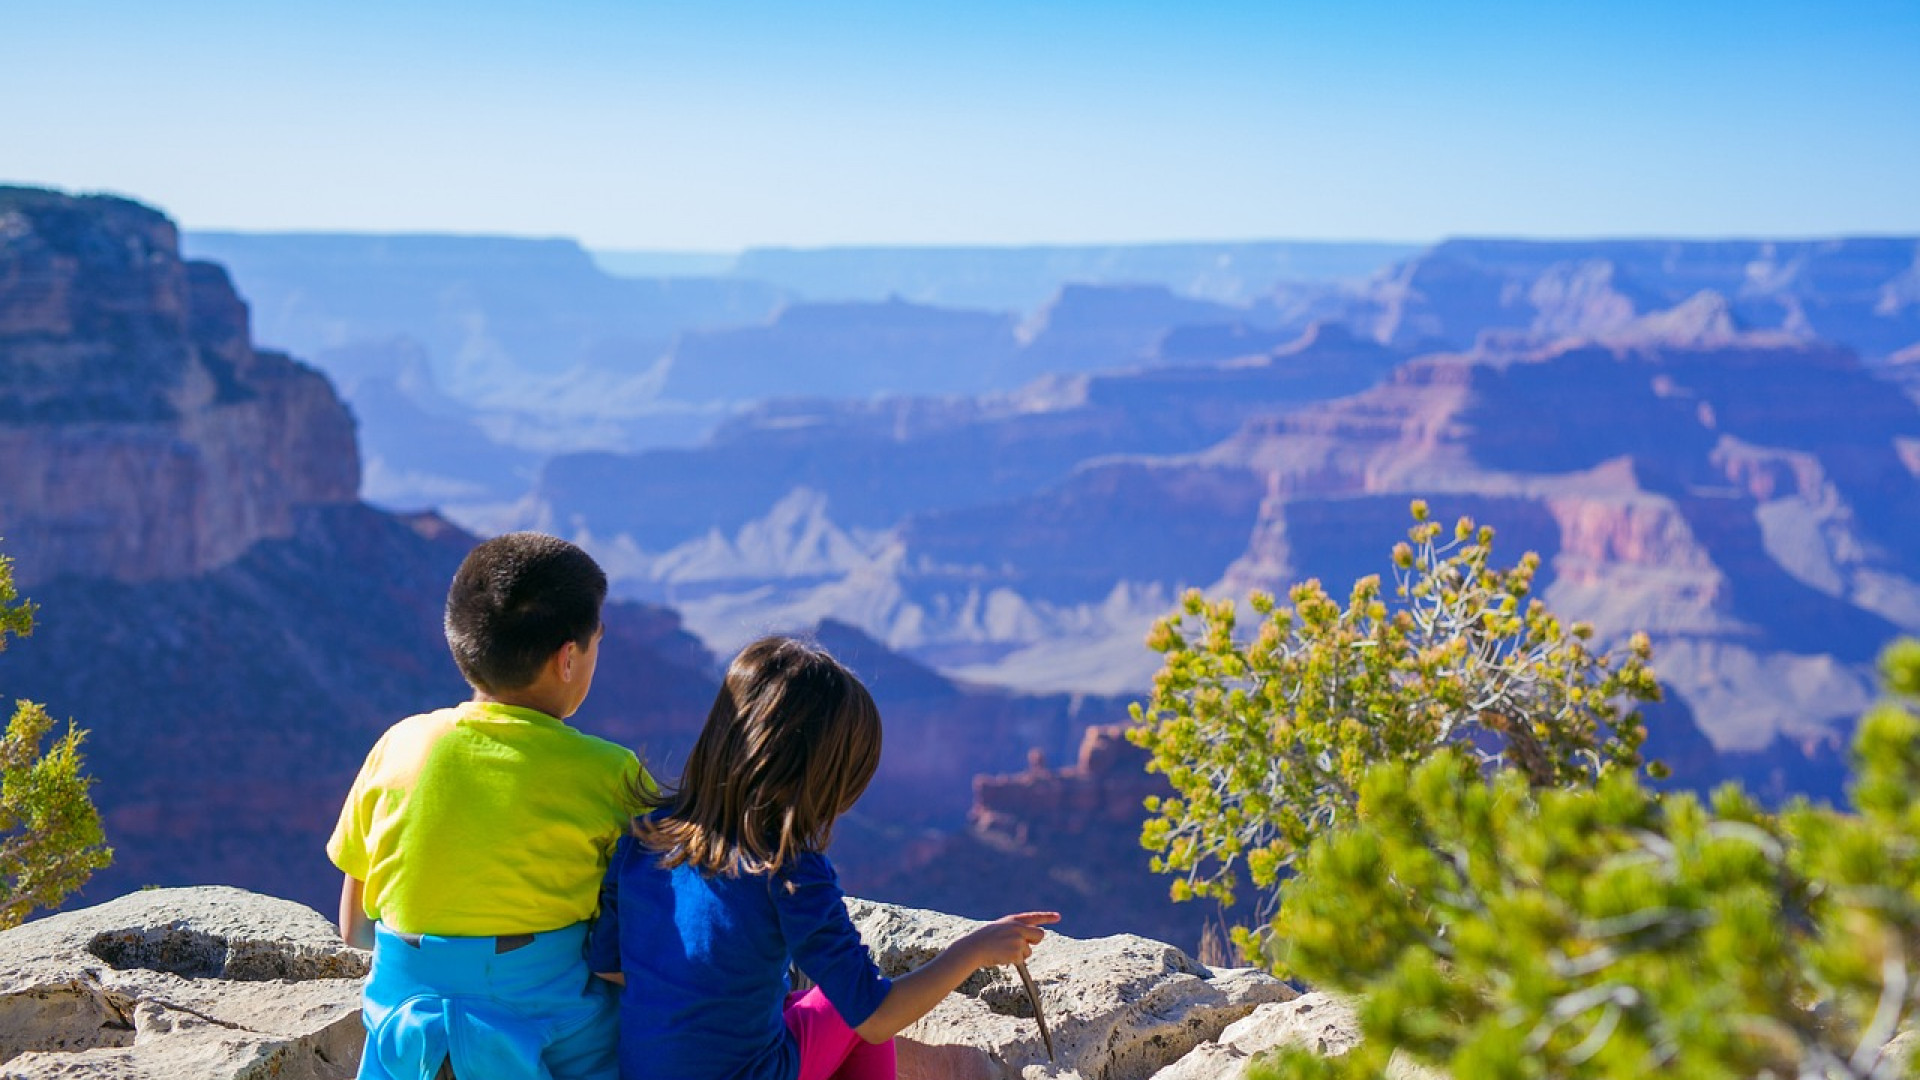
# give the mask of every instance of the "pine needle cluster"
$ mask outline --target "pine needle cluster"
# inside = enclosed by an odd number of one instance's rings
[[[1394,1050],[1460,1077],[1622,1080],[1626,1078],[1883,1080],[1908,1075],[1905,1049],[1920,1003],[1920,642],[1890,649],[1882,663],[1892,695],[1862,718],[1854,743],[1853,813],[1801,801],[1773,815],[1732,785],[1705,803],[1688,793],[1653,793],[1626,771],[1604,776],[1590,789],[1537,790],[1512,770],[1483,783],[1466,757],[1450,750],[1422,763],[1382,762],[1362,778],[1355,822],[1313,840],[1284,887],[1271,941],[1275,964],[1321,988],[1359,995],[1365,1043],[1342,1060],[1288,1052],[1253,1072],[1265,1080],[1381,1077]]]
[[[43,746],[55,723],[42,706],[20,699],[0,740],[0,929],[18,925],[36,910],[54,908],[112,860],[99,817],[90,797],[91,779],[85,775],[80,747],[86,733],[69,721],[64,734]],[[0,554],[0,651],[6,648],[8,636],[26,637],[33,629],[34,605],[20,598],[13,580],[11,560]]]

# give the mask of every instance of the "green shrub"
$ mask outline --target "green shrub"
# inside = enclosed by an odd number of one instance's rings
[[[1260,897],[1259,919],[1271,915],[1280,879],[1313,838],[1350,821],[1364,770],[1382,761],[1418,762],[1449,746],[1459,749],[1448,768],[1514,768],[1534,786],[1586,785],[1609,771],[1633,771],[1645,733],[1632,704],[1659,696],[1644,634],[1617,656],[1593,650],[1589,625],[1565,625],[1529,594],[1539,558],[1530,553],[1509,569],[1490,564],[1493,531],[1462,517],[1448,537],[1416,501],[1408,542],[1394,547],[1392,595],[1372,576],[1355,583],[1344,608],[1312,580],[1293,588],[1286,608],[1257,592],[1249,603],[1262,622],[1250,642],[1237,637],[1237,606],[1188,594],[1182,610],[1157,624],[1148,643],[1166,657],[1145,707],[1134,706],[1130,738],[1152,754],[1149,769],[1166,774],[1176,794],[1150,803],[1143,839],[1157,869],[1173,874],[1175,899],[1203,896],[1234,904],[1244,870]],[[1239,928],[1233,937],[1244,953],[1259,958],[1266,927]]]
[[[54,722],[40,705],[19,700],[0,742],[0,929],[20,924],[36,909],[55,907],[111,860],[97,811],[89,796],[90,779],[85,776],[79,748],[85,733],[69,722],[65,734],[41,748]],[[0,651],[5,649],[8,635],[27,636],[32,630],[33,605],[20,599],[13,582],[10,559],[0,555]]]
[[[1735,787],[1723,788],[1707,806],[1689,794],[1656,795],[1625,770],[1603,776],[1592,789],[1538,790],[1511,769],[1485,782],[1471,758],[1451,750],[1418,765],[1396,760],[1369,769],[1360,784],[1357,821],[1314,840],[1283,890],[1272,946],[1281,965],[1323,989],[1359,994],[1364,1044],[1342,1060],[1288,1052],[1255,1071],[1263,1077],[1380,1077],[1394,1049],[1463,1078],[1862,1078],[1906,1075],[1886,1045],[1913,1022],[1920,999],[1920,720],[1909,701],[1889,700],[1863,718],[1855,740],[1855,815],[1801,803],[1771,816]],[[1888,685],[1910,696],[1920,688],[1920,646],[1909,641],[1888,652]]]

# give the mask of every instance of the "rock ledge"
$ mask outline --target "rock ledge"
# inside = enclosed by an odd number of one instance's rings
[[[299,904],[222,886],[138,892],[96,907],[55,915],[0,934],[0,1074],[11,1080],[213,1078],[220,1080],[340,1080],[355,1074],[363,1040],[358,998],[370,956],[341,944],[329,920]],[[1192,1080],[1239,1075],[1251,1055],[1292,1042],[1324,1053],[1343,1053],[1355,1040],[1350,1012],[1321,995],[1298,995],[1283,982],[1249,969],[1212,971],[1170,945],[1130,935],[1081,940],[1053,934],[1029,963],[1051,1025],[1057,1060],[1049,1062],[1024,991],[1010,970],[981,971],[900,1037],[899,1060],[902,1080],[989,1080],[1067,1077],[1088,1080]],[[848,908],[884,970],[898,974],[922,963],[979,923],[934,912],[850,899]]]
[[[214,1077],[238,1079],[319,1080],[353,1075],[360,1053],[359,988],[368,968],[368,954],[343,945],[329,921],[303,905],[225,887],[141,891],[102,905],[45,918],[0,934],[0,1058],[6,1078],[149,1078]]]

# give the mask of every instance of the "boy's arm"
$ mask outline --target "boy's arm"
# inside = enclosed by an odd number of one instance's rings
[[[364,905],[364,882],[350,875],[344,876],[339,908],[339,926],[343,941],[353,947],[371,950],[375,945],[374,923],[366,915]]]
[[[617,840],[601,884],[596,911],[589,933],[585,952],[589,969],[598,979],[623,988],[626,982],[621,963],[619,936],[619,887],[622,848]]]

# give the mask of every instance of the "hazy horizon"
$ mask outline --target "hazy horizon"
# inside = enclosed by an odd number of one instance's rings
[[[649,247],[603,246],[566,234],[447,230],[278,229],[189,228],[183,225],[182,232],[211,236],[288,237],[550,241],[572,241],[591,254],[701,258],[728,258],[752,251],[826,252],[835,251],[910,251],[914,252],[1033,251],[1254,246],[1262,245],[1424,247],[1455,241],[1480,241],[1555,244],[1661,242],[1713,243],[1842,241],[1920,239],[1920,227],[1910,230],[1859,231],[1851,232],[1685,234],[1675,233],[1561,234],[1463,233],[1424,238],[1368,237],[1314,238],[1275,236],[1180,238],[1138,241],[1098,240],[1079,242],[997,242],[909,241],[801,244],[752,243],[726,248]],[[71,192],[75,194],[136,198],[121,192]]]

